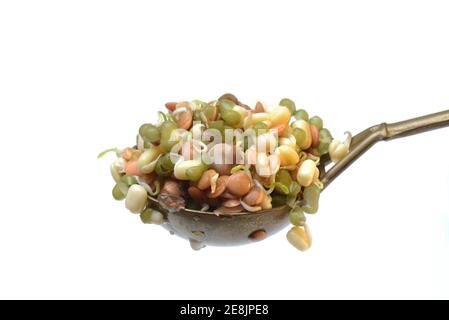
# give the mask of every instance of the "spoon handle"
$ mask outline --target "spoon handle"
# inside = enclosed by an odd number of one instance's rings
[[[390,140],[449,126],[449,110],[444,111],[415,118],[399,122],[389,124],[383,123],[371,127],[354,136],[351,142],[349,153],[342,160],[337,163],[329,170],[321,176],[321,180],[325,188],[339,175],[356,160],[376,143],[383,140]]]
[[[387,131],[384,140],[388,140],[407,136],[449,126],[449,110],[445,110],[440,112],[419,117],[412,119],[394,123],[385,125]]]

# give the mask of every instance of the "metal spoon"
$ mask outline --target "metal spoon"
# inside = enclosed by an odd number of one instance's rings
[[[173,212],[168,211],[161,207],[156,198],[150,198],[152,207],[163,213],[165,217],[165,222],[163,226],[171,232],[183,238],[190,240],[193,247],[201,248],[202,245],[223,246],[233,246],[247,244],[264,239],[276,233],[284,228],[289,224],[288,217],[290,208],[285,206],[257,212],[244,212],[236,214],[220,214],[219,216],[212,212],[204,212],[186,209]],[[351,142],[349,154],[326,171],[326,167],[332,162],[328,157],[322,157],[320,166],[321,180],[325,188],[348,167],[364,153],[376,143],[383,140],[388,141],[394,139],[449,126],[449,110],[391,124],[383,123],[370,127],[353,137]]]

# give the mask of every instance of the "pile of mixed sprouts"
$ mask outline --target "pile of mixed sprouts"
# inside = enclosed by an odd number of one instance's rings
[[[289,242],[300,250],[307,250],[311,244],[311,237],[305,214],[317,213],[320,193],[323,187],[318,166],[322,156],[328,154],[333,161],[338,161],[349,152],[350,136],[344,143],[334,139],[328,129],[324,128],[322,119],[317,116],[310,117],[304,109],[298,110],[291,99],[282,99],[278,105],[270,107],[260,102],[252,108],[242,103],[234,95],[226,94],[218,99],[207,103],[197,100],[186,102],[171,102],[166,104],[167,113],[160,112],[157,124],[145,123],[139,129],[136,145],[122,150],[109,149],[99,155],[115,150],[117,157],[111,167],[111,172],[116,184],[111,192],[116,200],[125,200],[126,208],[139,215],[144,223],[163,224],[164,214],[150,208],[150,198],[157,199],[165,210],[177,211],[185,208],[200,211],[212,211],[218,214],[241,214],[247,212],[256,212],[282,206],[290,206],[290,222],[294,225],[287,235]]]

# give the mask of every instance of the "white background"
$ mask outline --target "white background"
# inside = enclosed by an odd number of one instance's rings
[[[449,5],[443,1],[258,1],[1,1],[0,8],[0,125],[2,180],[0,184],[0,298],[221,298],[225,299],[256,298],[449,298],[449,128],[377,145],[323,192],[320,211],[308,219],[315,239],[312,249],[305,253],[297,252],[285,239],[286,230],[258,244],[233,248],[208,248],[194,253],[186,242],[155,226],[144,225],[111,197],[112,179],[108,176],[112,155],[97,161],[96,154],[107,147],[132,145],[140,123],[155,120],[155,114],[167,100],[211,99],[229,91],[250,104],[260,99],[274,104],[286,95],[312,114],[320,114],[336,137],[342,137],[345,129],[355,133],[371,125],[385,121],[397,121],[449,108]]]

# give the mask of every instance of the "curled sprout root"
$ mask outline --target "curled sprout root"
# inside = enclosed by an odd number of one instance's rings
[[[349,152],[349,149],[352,141],[352,137],[351,133],[347,131],[348,132],[345,132],[346,136],[347,136],[344,142],[342,142],[339,140],[334,140],[330,143],[329,148],[329,154],[331,159],[335,162],[341,161]]]
[[[347,131],[345,131],[346,139],[344,143],[348,145],[349,147],[351,144],[352,140],[352,136],[351,132]]]
[[[138,178],[137,178],[139,185],[140,185],[147,191],[150,196],[157,196],[160,192],[161,190],[159,181],[155,181],[154,184],[155,188],[153,189],[150,185]]]

